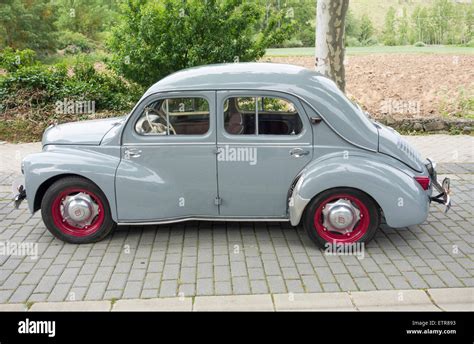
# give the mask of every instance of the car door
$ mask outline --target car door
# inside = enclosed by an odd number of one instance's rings
[[[172,92],[149,96],[138,105],[124,129],[122,141],[122,158],[116,174],[116,189],[119,222],[150,222],[176,219],[197,216],[218,216],[216,170],[215,101],[215,91],[208,92]]]
[[[220,215],[224,217],[285,218],[287,210],[287,194],[293,180],[297,175],[312,158],[313,152],[313,138],[309,120],[299,100],[291,95],[276,92],[248,91],[218,91],[217,96],[217,141],[218,151],[217,162]]]

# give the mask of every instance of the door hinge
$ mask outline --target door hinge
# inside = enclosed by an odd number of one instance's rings
[[[222,199],[220,197],[216,197],[215,200],[215,205],[218,206],[222,204]]]
[[[322,118],[320,117],[311,117],[310,119],[312,124],[317,124],[321,122],[322,120]]]
[[[222,149],[219,147],[215,147],[217,148],[213,149],[213,153],[217,155],[220,154]]]

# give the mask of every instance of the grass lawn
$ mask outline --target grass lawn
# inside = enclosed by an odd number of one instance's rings
[[[358,47],[348,47],[346,51],[348,55],[361,55],[374,54],[397,53],[410,53],[433,54],[474,54],[474,48],[453,46],[433,46],[417,47],[409,45],[410,46],[380,46]],[[266,56],[314,56],[315,47],[305,47],[303,48],[287,48],[267,49]]]

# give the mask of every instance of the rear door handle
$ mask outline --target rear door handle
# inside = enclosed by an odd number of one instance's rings
[[[136,158],[140,157],[142,152],[141,150],[134,148],[126,148],[124,153],[124,157],[125,159]]]
[[[290,150],[289,154],[294,157],[296,158],[300,158],[300,157],[308,155],[310,152],[301,148],[294,148]]]

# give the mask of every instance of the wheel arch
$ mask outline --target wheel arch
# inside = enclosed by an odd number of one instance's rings
[[[52,184],[53,185],[57,181],[69,177],[76,177],[84,179],[92,183],[97,187],[103,191],[95,182],[88,178],[82,175],[74,173],[62,173],[51,177],[44,181],[38,188],[35,194],[33,204],[33,213],[41,209],[41,203],[44,196],[46,192]]]

